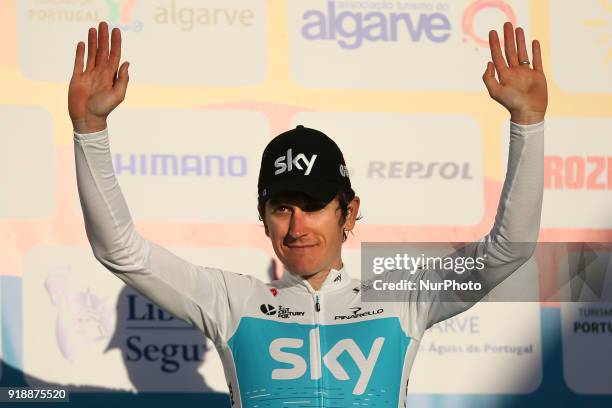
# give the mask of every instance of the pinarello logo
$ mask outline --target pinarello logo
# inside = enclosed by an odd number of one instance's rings
[[[484,9],[491,8],[496,9],[504,13],[506,20],[511,22],[515,27],[517,19],[511,6],[504,1],[500,0],[478,0],[468,6],[464,12],[462,20],[462,29],[465,36],[468,37],[479,46],[488,48],[488,37],[484,38],[481,37],[476,34],[474,28],[474,20],[478,13]]]
[[[260,307],[261,312],[266,315],[274,315],[276,314],[276,310],[272,305],[268,304],[261,304]]]
[[[350,308],[351,311],[352,309],[353,315],[355,315],[363,308],[359,307],[354,307]]]
[[[271,293],[273,296],[277,296],[278,292],[279,291],[275,288],[271,288],[269,289]]]

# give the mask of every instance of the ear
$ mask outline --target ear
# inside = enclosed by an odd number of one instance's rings
[[[343,225],[343,228],[348,231],[352,230],[354,228],[358,214],[360,205],[360,198],[357,196],[355,196],[348,206],[348,213],[345,221]]]
[[[265,208],[261,208],[258,204],[257,208],[257,212],[258,210],[259,217],[263,224],[266,236],[269,237],[269,230],[265,221]],[[263,217],[262,215],[263,213]]]

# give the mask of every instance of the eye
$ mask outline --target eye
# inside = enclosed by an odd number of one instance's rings
[[[274,210],[275,213],[286,213],[290,211],[290,208],[287,206],[283,205],[279,205],[275,207]]]

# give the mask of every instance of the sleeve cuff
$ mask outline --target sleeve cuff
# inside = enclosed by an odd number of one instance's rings
[[[536,133],[540,132],[544,130],[544,126],[545,122],[544,120],[542,121],[537,123],[525,125],[526,124],[519,124],[512,121],[510,121],[510,124],[511,130],[521,132],[519,133],[527,134],[532,133]]]
[[[106,128],[100,131],[89,133],[79,133],[73,130],[74,140],[78,142],[93,140],[98,140],[108,136],[108,128]]]

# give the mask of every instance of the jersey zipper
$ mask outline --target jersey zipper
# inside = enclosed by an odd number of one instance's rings
[[[319,377],[317,380],[317,387],[319,394],[319,407],[324,407],[323,402],[323,396],[322,377],[323,365],[321,353],[321,338],[319,317],[319,313],[321,309],[321,306],[319,294],[316,290],[313,294],[315,310],[314,315],[315,328],[317,332],[317,338],[315,350],[316,358],[318,363],[319,371]]]

